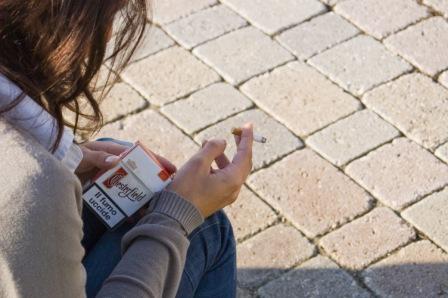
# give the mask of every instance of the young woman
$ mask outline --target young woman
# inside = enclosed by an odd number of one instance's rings
[[[146,0],[0,0],[0,229],[0,297],[158,297],[234,297],[236,286],[235,242],[230,224],[221,209],[235,200],[244,181],[251,171],[252,139],[252,125],[244,126],[242,137],[236,139],[238,151],[230,162],[224,154],[226,143],[222,140],[209,140],[176,174],[174,180],[167,189],[158,194],[136,224],[127,223],[114,232],[106,231],[99,221],[82,206],[81,183],[92,176],[96,171],[113,167],[117,162],[117,156],[127,148],[125,143],[118,141],[105,141],[89,142],[78,145],[72,140],[79,131],[93,131],[101,125],[101,114],[97,99],[93,95],[92,82],[106,58],[118,70],[122,70],[128,62],[144,31],[147,15]],[[119,12],[122,26],[116,31],[114,49],[111,57],[105,57],[106,45],[111,36],[113,22]],[[70,123],[63,116],[67,109],[76,115],[74,123]],[[82,112],[80,97],[88,101],[90,114]],[[160,161],[173,173],[177,168],[160,156]],[[80,118],[89,119],[89,125],[80,126]],[[213,161],[218,165],[218,169],[210,169]]]

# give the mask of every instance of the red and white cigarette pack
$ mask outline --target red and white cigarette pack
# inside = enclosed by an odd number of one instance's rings
[[[90,186],[83,194],[83,200],[104,223],[111,229],[116,227],[127,218],[130,217],[151,200],[155,193],[161,191],[171,182],[172,178],[170,174],[160,163],[151,151],[147,150],[140,142],[136,142],[133,147],[122,154],[119,164],[115,167],[98,175]]]

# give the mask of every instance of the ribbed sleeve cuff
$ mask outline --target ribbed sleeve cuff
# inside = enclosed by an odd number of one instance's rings
[[[152,212],[163,214],[169,217],[174,219],[179,222],[188,235],[196,228],[204,222],[204,219],[196,207],[192,204],[175,193],[167,190],[164,190],[159,193],[156,204]]]

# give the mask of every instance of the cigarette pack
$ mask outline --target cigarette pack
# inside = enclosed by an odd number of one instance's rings
[[[168,171],[163,167],[151,151],[147,150],[140,142],[136,142],[132,147],[122,154],[118,165],[113,168],[98,175],[90,186],[83,192],[83,199],[86,205],[90,207],[95,214],[103,221],[105,225],[111,229],[115,228],[127,218],[130,217],[151,200],[155,193],[160,191],[166,187],[171,181],[172,177]]]

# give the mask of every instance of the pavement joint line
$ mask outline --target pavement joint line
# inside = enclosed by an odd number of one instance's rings
[[[246,24],[240,27],[229,30],[224,33],[212,38],[205,41],[203,41],[197,44],[193,47],[189,49],[185,49],[187,50],[193,54],[193,50],[194,50],[198,47],[208,43],[216,40],[226,35],[234,32],[240,30],[244,29],[251,26],[252,25],[248,23],[246,19],[244,19],[246,22]],[[172,35],[167,32],[169,31],[164,31],[173,39],[175,39]]]
[[[281,220],[282,217],[285,217],[282,214],[267,201],[262,197],[252,188],[246,183],[244,185],[259,199],[267,205],[268,205],[271,210],[272,211],[273,211],[278,219]]]
[[[256,231],[249,234],[245,236],[238,240],[237,241],[238,244],[240,244],[244,243],[257,235],[270,228],[277,225],[282,223],[281,219],[277,216],[275,220],[270,224],[262,228],[257,229]]]
[[[301,141],[305,144],[305,139],[313,134],[318,132],[339,121],[367,108],[365,105],[358,97],[354,96],[345,90],[341,88],[336,84],[330,80],[331,83],[341,89],[345,93],[355,98],[359,101],[360,105],[359,109],[356,110],[342,117],[332,121],[331,123],[327,124],[316,130],[301,136],[292,131],[288,124],[272,114],[272,113],[262,107],[257,105],[257,104],[249,95],[244,92],[241,88],[244,83],[239,85],[237,89],[245,96],[251,100],[254,103],[255,107],[259,109],[285,127],[295,136]],[[260,77],[264,75],[268,75],[277,69],[272,69],[253,77],[246,81]],[[289,61],[283,64],[278,66],[278,68],[285,66],[290,63],[296,62],[304,63],[303,61],[293,60],[294,61]],[[315,68],[308,64],[307,65],[312,67],[313,69]]]
[[[438,81],[439,77],[446,71],[448,71],[448,67],[447,69],[444,69],[438,72],[432,77],[431,77],[433,80],[441,85]]]
[[[408,28],[416,25],[423,22],[436,16],[437,15],[433,15],[429,10],[429,14],[428,15],[410,23],[405,27],[397,31],[386,36],[381,39],[382,42],[389,37],[393,35],[399,34],[400,33],[408,29]]]
[[[432,195],[442,191],[447,187],[448,187],[448,183],[426,194],[416,201],[409,204],[404,207],[400,210],[400,213],[404,212],[408,209],[413,207],[415,205],[422,201],[428,197]]]
[[[271,37],[271,39],[274,39],[275,38],[286,31],[287,31],[295,27],[311,21],[315,18],[319,17],[332,11],[326,4],[326,10],[324,10],[306,19],[288,26],[281,29],[275,33],[271,35],[268,34],[263,31],[262,32],[267,35]]]
[[[252,79],[264,74],[266,74],[274,70],[279,67],[283,66],[291,62],[298,61],[294,55],[292,55],[292,58],[282,63],[272,67],[258,74],[252,76],[236,84],[231,84],[233,83],[229,82],[223,78],[225,82],[231,85],[235,88],[239,89],[242,85]],[[221,78],[222,76],[222,75],[214,69],[214,67],[210,65],[206,62],[196,55],[194,56],[197,58],[203,63],[209,67],[217,73]],[[289,51],[287,52],[291,54]]]
[[[297,267],[315,257],[319,255],[318,247],[304,234],[288,221],[281,221],[277,224],[283,223],[286,226],[288,226],[298,231],[301,235],[303,237],[308,240],[312,245],[313,243],[313,254],[309,257],[303,260],[297,262],[292,265],[289,268],[285,269],[281,269],[282,273],[275,277],[271,276],[269,277],[258,286],[254,287],[248,287],[244,289],[248,289],[256,291],[268,283],[277,279],[281,277],[289,272],[293,270]],[[264,230],[257,233],[258,234],[259,234],[264,231]]]
[[[399,78],[404,75],[414,72],[418,72],[426,76],[431,77],[425,73],[414,65],[409,60],[392,50],[384,44],[384,40],[389,37],[407,29],[412,26],[429,19],[434,17],[432,14],[416,21],[408,25],[404,28],[392,33],[380,40],[369,34],[355,24],[350,20],[339,14],[332,9],[331,11],[339,16],[357,28],[359,31],[356,35],[352,36],[325,49],[304,60],[305,62],[327,78],[345,91],[345,89],[335,82],[327,75],[323,73],[318,69],[307,62],[312,58],[329,50],[350,40],[363,35],[371,37],[378,41],[390,52],[409,64],[412,68],[399,75],[399,76],[388,81],[380,83],[379,84],[368,89],[361,95],[361,97],[366,93],[382,85],[395,80]],[[437,74],[432,77],[432,78],[440,76],[444,71],[442,71]],[[346,92],[357,98],[359,97],[353,94]],[[285,48],[289,52],[296,57],[292,52]],[[281,45],[281,42],[276,41]]]
[[[340,269],[346,272],[356,281],[357,285],[364,289],[369,291],[370,293],[371,294],[375,294],[376,296],[376,293],[366,285],[360,276],[358,271],[349,269],[350,268],[346,268],[342,265],[335,259],[329,254],[326,251],[320,244],[320,239],[324,236],[320,236],[312,239],[312,243],[314,244],[316,248],[317,254],[318,255],[326,257],[336,264]],[[369,211],[362,215],[363,216],[370,212],[372,210],[369,210]],[[358,218],[362,216],[357,217]]]
[[[381,143],[375,146],[361,154],[357,156],[352,158],[346,162],[338,166],[337,166],[330,161],[325,157],[316,151],[321,157],[328,161],[333,165],[339,168],[339,169],[345,173],[345,168],[351,163],[356,160],[361,158],[378,149],[384,145],[392,143],[393,140],[403,137],[406,137],[399,129],[394,126],[393,127],[398,130],[398,135],[392,139]],[[308,147],[314,150],[308,143],[308,141],[309,137],[313,135],[322,131],[330,126],[335,124],[338,122],[350,117],[359,112],[366,110],[371,112],[378,116],[381,119],[389,124],[391,124],[386,120],[384,119],[374,111],[370,109],[366,108],[351,113],[348,115],[318,130],[311,134],[307,135],[307,136],[304,140],[304,142],[307,146]]]
[[[304,20],[289,25],[285,27],[280,29],[276,32],[272,34],[269,34],[260,28],[250,20],[240,13],[232,8],[231,6],[226,4],[219,0],[221,3],[230,9],[237,14],[242,18],[246,20],[246,21],[249,25],[250,26],[257,28],[259,30],[264,34],[272,39],[276,37],[278,35],[296,26],[309,21],[314,18],[322,15],[331,11],[331,10],[328,5],[324,4],[326,8],[326,10],[324,10],[316,14],[311,16]]]
[[[340,118],[337,119],[328,124],[325,125],[320,128],[313,131],[302,136],[301,137],[304,141],[305,142],[311,136],[324,130],[340,121],[344,120],[354,115],[355,114],[365,110],[369,110],[369,109],[365,107],[365,106],[362,102],[358,102],[362,104],[361,105],[360,108],[345,115]]]
[[[364,266],[360,269],[355,270],[349,269],[345,269],[348,270],[357,272],[361,272],[368,268],[374,264],[379,262],[396,253],[403,248],[410,244],[418,241],[417,237],[417,233],[416,232],[416,236],[412,239],[405,243],[400,245],[394,249],[387,253],[385,255],[378,258],[373,261],[369,262],[368,264]],[[405,222],[409,227],[415,231],[414,226],[410,224],[400,216],[398,217]],[[389,207],[386,207],[390,210],[396,215],[398,215],[395,210],[394,210]],[[335,260],[334,260],[341,268],[345,268]],[[324,251],[326,250],[324,248],[320,246],[323,252]]]
[[[397,211],[377,198],[368,190],[363,186],[349,176],[345,171],[346,167],[351,163],[368,155],[383,146],[391,144],[396,140],[404,137],[399,135],[394,138],[384,143],[376,148],[370,150],[363,155],[340,167],[336,166],[341,171],[354,182],[357,184],[371,196],[376,200],[386,207],[390,209],[394,212],[401,217],[400,213],[396,212],[401,212],[423,200],[427,197],[442,190],[448,186],[448,183],[424,195],[417,197],[415,201],[404,205],[401,209]],[[428,152],[434,157],[438,158],[442,162],[435,154],[428,149],[422,146],[413,140],[405,137],[410,140],[422,149]],[[320,156],[320,155],[317,151],[316,153]]]
[[[408,71],[401,75],[404,75],[409,72],[413,72],[414,68],[416,70],[415,72],[419,73],[433,79],[439,76],[443,71],[440,71],[433,75],[432,76],[426,73],[415,65],[409,60],[403,56],[399,53],[395,51],[386,44],[382,42],[383,46],[390,52],[398,57],[399,57],[412,66],[412,70]],[[417,25],[429,19],[435,17],[433,16],[428,16],[411,25],[388,36],[387,38],[393,35],[399,34],[399,33],[408,29],[409,27]]]
[[[216,125],[224,121],[236,116],[241,113],[246,112],[257,109],[256,105],[249,99],[252,105],[239,111],[233,113],[219,120],[212,123],[208,124],[201,128],[191,133],[193,137],[196,137],[197,135],[211,127]]]
[[[161,23],[155,22],[152,20],[149,21],[153,24],[155,24],[159,26],[159,27],[166,26],[178,21],[186,18],[194,14],[207,9],[217,6],[221,3],[219,2],[221,1],[217,0],[216,3],[211,4],[204,7],[196,11],[194,11],[190,12],[185,15],[179,17],[175,19],[165,23]],[[153,17],[154,13],[152,10],[152,15]],[[152,2],[154,2],[153,0]]]
[[[416,242],[423,240],[429,241],[430,242],[435,246],[441,250],[446,253],[448,253],[448,251],[444,249],[439,245],[436,243],[422,231],[420,230],[416,227],[412,225],[411,225],[414,229],[416,232],[417,237],[413,243]]]
[[[167,47],[159,49],[156,51],[147,55],[143,56],[138,59],[131,61],[130,61],[128,65],[132,65],[133,64],[141,61],[151,56],[160,52],[168,49],[176,45],[177,44],[174,44]],[[147,25],[147,27],[152,28],[150,27],[155,27],[155,28],[160,30],[164,32],[163,33],[167,34],[159,24],[148,22]],[[175,43],[176,41],[171,38],[169,39],[173,40]],[[140,44],[139,46],[141,46]],[[138,48],[137,49],[138,51]]]
[[[425,1],[421,0],[414,0],[420,5],[426,7],[429,11],[429,12],[435,16],[440,16],[444,17],[444,15],[435,9],[431,6],[423,2]]]
[[[385,50],[392,54],[396,56],[411,66],[409,70],[404,71],[399,75],[393,78],[386,81],[374,84],[370,87],[365,89],[363,93],[359,95],[352,94],[342,86],[335,81],[328,75],[325,74],[318,69],[309,63],[309,58],[305,63],[310,66],[321,74],[323,75],[340,88],[346,91],[351,95],[356,98],[361,98],[367,93],[383,85],[394,81],[399,78],[403,76],[411,73],[416,72],[417,68],[411,63],[409,61],[398,54],[392,51],[382,43],[381,43]],[[363,35],[370,37],[373,36],[363,34],[359,34],[353,37],[346,40],[346,42]],[[335,47],[332,47],[318,54],[322,54],[333,49]],[[423,72],[420,73],[425,74]]]
[[[354,35],[342,40],[337,42],[326,48],[317,53],[313,54],[309,57],[301,61],[307,64],[308,65],[312,65],[308,63],[308,61],[316,56],[325,52],[348,41],[354,38],[358,37],[362,35],[366,35],[362,32],[359,32]],[[291,53],[291,54],[295,55],[292,53]],[[299,59],[298,56],[297,58]]]

